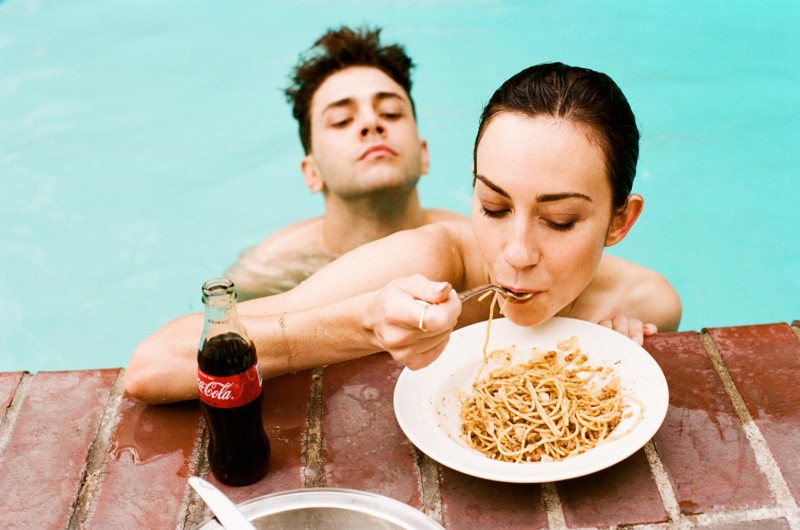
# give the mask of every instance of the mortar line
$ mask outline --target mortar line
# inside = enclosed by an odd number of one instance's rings
[[[798,511],[798,507],[777,462],[768,445],[766,440],[749,412],[741,394],[738,390],[719,350],[713,340],[707,333],[702,333],[701,341],[709,356],[716,371],[722,381],[723,386],[731,401],[735,412],[741,421],[746,436],[754,452],[757,464],[766,477],[768,485],[778,506],[787,510],[787,516]]]
[[[664,507],[670,519],[670,522],[678,528],[687,528],[688,524],[680,508],[678,500],[668,474],[658,454],[652,439],[644,445],[644,451],[646,456],[660,496]]]
[[[186,482],[180,510],[184,515],[182,525],[180,520],[175,530],[181,530],[187,528],[197,528],[201,523],[212,515],[205,502],[193,488]],[[209,436],[204,414],[201,414],[198,432],[189,460],[190,464],[189,469],[189,474],[203,478],[207,478],[210,471],[210,466],[207,456],[207,451]]]
[[[552,482],[541,483],[541,491],[540,495],[541,501],[545,508],[548,525],[548,529],[560,530],[564,530],[568,528],[565,519],[563,508],[556,484]]]
[[[85,527],[88,519],[90,510],[102,486],[106,464],[106,458],[109,452],[113,435],[119,422],[119,413],[124,392],[124,369],[120,369],[110,389],[109,395],[94,438],[90,446],[82,471],[81,483],[73,506],[68,528],[80,529]]]
[[[709,526],[771,520],[782,518],[786,519],[792,529],[799,528],[796,524],[796,518],[784,508],[778,507],[763,507],[759,508],[751,508],[739,510],[731,510],[716,512],[707,512],[691,516],[691,520],[695,522],[700,526]]]
[[[308,427],[306,435],[306,447],[303,455],[304,461],[302,483],[305,488],[325,486],[324,463],[322,452],[324,443],[323,430],[323,413],[322,392],[324,372],[323,368],[317,368],[312,371],[311,385],[309,391],[308,420]]]
[[[6,410],[0,425],[0,462],[1,462],[11,438],[11,435],[20,413],[21,408],[27,396],[28,390],[34,375],[26,371],[22,375],[15,389],[10,403]]]
[[[443,525],[443,519],[440,489],[439,486],[439,468],[437,463],[415,447],[411,450],[415,451],[417,458],[416,464],[418,469],[420,481],[420,487],[424,513]]]

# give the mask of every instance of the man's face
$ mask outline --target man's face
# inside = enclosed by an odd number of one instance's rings
[[[302,166],[307,182],[313,191],[323,191],[345,199],[356,198],[386,190],[414,188],[421,174],[427,173],[428,165],[427,147],[425,141],[419,138],[410,100],[404,89],[379,69],[368,67],[351,67],[331,75],[320,86],[313,96],[311,106],[311,152],[304,158]]]

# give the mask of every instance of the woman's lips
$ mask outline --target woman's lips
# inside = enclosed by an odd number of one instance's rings
[[[521,299],[516,299],[512,297],[507,297],[507,300],[512,303],[519,304],[523,304],[535,298],[542,291],[535,291],[511,287],[503,286],[506,290],[523,298]]]

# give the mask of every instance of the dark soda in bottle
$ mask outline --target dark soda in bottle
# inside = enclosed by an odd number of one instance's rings
[[[222,278],[208,280],[203,286],[203,302],[205,306],[205,320],[198,353],[198,385],[200,402],[209,432],[209,440],[207,453],[211,471],[220,482],[233,486],[242,486],[256,482],[265,476],[269,467],[270,445],[262,423],[262,379],[258,369],[255,347],[246,330],[239,320],[235,303],[236,293],[232,281]]]

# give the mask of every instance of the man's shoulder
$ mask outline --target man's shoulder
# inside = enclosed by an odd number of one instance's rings
[[[276,256],[292,254],[297,252],[323,248],[323,217],[316,217],[297,222],[282,228],[268,236],[252,248],[252,252],[255,258],[264,261],[268,260]]]
[[[324,249],[322,245],[322,224],[320,218],[301,221],[283,228],[266,238],[256,245],[244,250],[233,264],[226,270],[225,275],[237,285],[240,301],[284,292],[296,286],[322,267],[334,260],[337,256]]]

